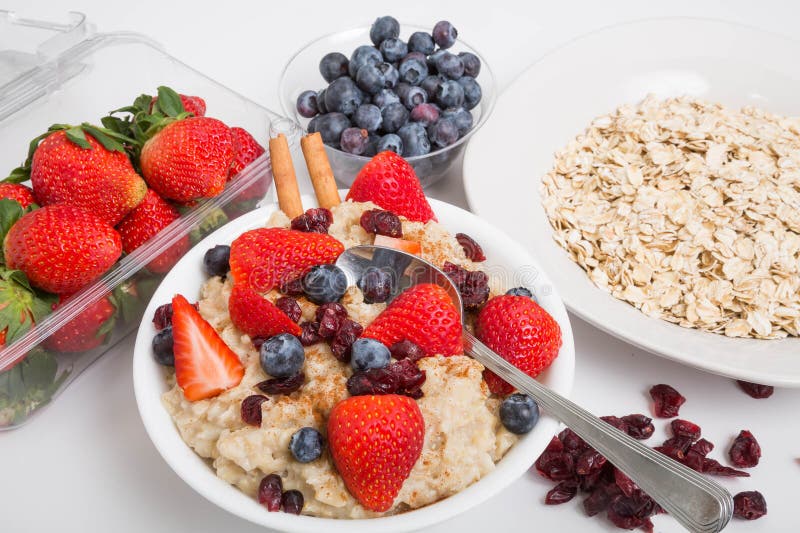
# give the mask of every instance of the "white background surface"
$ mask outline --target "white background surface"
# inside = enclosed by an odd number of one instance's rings
[[[429,25],[444,18],[453,21],[462,36],[481,51],[492,66],[502,90],[543,52],[584,32],[617,22],[659,15],[709,16],[744,23],[790,35],[797,31],[800,9],[788,2],[526,2],[480,2],[469,8],[466,1],[385,3],[357,1],[167,3],[145,0],[129,3],[84,0],[33,2],[13,0],[0,3],[0,8],[18,10],[35,17],[56,18],[65,8],[84,12],[100,31],[131,30],[145,33],[163,44],[170,53],[258,102],[278,111],[277,82],[281,69],[292,52],[316,36],[370,21],[379,15],[391,14],[402,20]],[[0,434],[0,531],[12,533],[33,532],[247,532],[264,531],[215,508],[187,487],[167,467],[149,441],[138,418],[133,397],[130,360],[132,336],[86,372],[47,411],[20,430]],[[729,531],[798,531],[796,487],[800,469],[800,424],[797,420],[800,390],[779,390],[768,400],[750,400],[731,380],[696,372],[635,349],[574,318],[577,358],[574,399],[599,415],[649,412],[648,387],[661,382],[672,384],[688,398],[680,415],[701,425],[705,436],[718,445],[711,456],[727,463],[727,448],[740,429],[751,429],[760,442],[765,456],[750,478],[725,480],[731,492],[759,489],[768,500],[769,516],[752,523],[735,520]],[[612,531],[605,520],[585,518],[577,500],[560,507],[544,507],[541,500],[550,486],[531,472],[491,501],[429,531],[475,533],[490,531]],[[458,175],[428,192],[435,197],[464,206],[464,197]],[[655,518],[656,531],[680,531],[679,527],[668,517]],[[656,420],[657,432],[651,443],[664,439],[666,422]],[[497,202],[509,193],[499,188]]]

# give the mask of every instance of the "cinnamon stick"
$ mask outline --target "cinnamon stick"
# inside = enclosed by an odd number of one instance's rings
[[[296,176],[287,139],[283,133],[269,140],[269,148],[273,174],[280,209],[290,218],[294,218],[304,213]]]
[[[308,169],[314,190],[320,207],[330,208],[340,203],[340,199],[338,190],[320,133],[316,132],[308,135],[301,139],[301,146]]]

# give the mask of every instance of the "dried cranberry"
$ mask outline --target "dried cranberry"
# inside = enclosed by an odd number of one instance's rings
[[[589,449],[589,445],[580,437],[569,428],[565,428],[559,435],[559,440],[563,443],[565,451],[571,453],[577,457],[585,450]]]
[[[295,375],[287,378],[272,378],[258,383],[255,387],[268,394],[282,394],[287,395],[292,393],[299,389],[303,384],[305,380],[305,375],[302,371]]]
[[[694,441],[700,438],[701,434],[701,429],[698,425],[686,420],[680,419],[676,419],[670,422],[674,437],[686,437]]]
[[[757,384],[739,380],[736,381],[742,390],[752,397],[758,399],[762,399],[770,397],[774,392],[774,388],[773,386]]]
[[[615,482],[625,496],[630,497],[637,491],[640,490],[638,486],[632,479],[619,469],[615,468],[614,472],[614,476]]]
[[[580,490],[588,492],[593,491],[596,487],[605,482],[605,480],[608,476],[607,472],[609,468],[613,468],[610,463],[606,462],[600,469],[591,473],[585,475],[579,474],[578,475],[580,483]]]
[[[296,217],[291,221],[291,229],[304,232],[327,233],[329,228],[333,221],[333,215],[327,208],[310,208],[303,214]]]
[[[302,493],[297,490],[290,490],[283,493],[281,503],[282,503],[283,511],[287,513],[298,515],[300,514],[304,505],[304,498]]]
[[[566,480],[559,483],[547,493],[544,504],[549,505],[556,505],[565,503],[571,500],[577,493],[578,488],[577,483],[573,480]]]
[[[563,452],[564,448],[563,444],[557,435],[551,438],[551,440],[543,453],[546,452]]]
[[[259,427],[262,421],[262,415],[261,404],[268,400],[267,396],[259,395],[250,395],[243,400],[241,406],[241,417],[244,422],[251,425]]]
[[[323,338],[318,334],[319,327],[319,323],[315,321],[311,322],[305,322],[300,324],[301,330],[300,341],[303,346],[309,346],[321,342]]]
[[[362,371],[357,371],[347,380],[346,385],[348,391],[352,396],[393,394],[398,391],[400,383],[400,377],[386,368],[372,368]]]
[[[619,430],[627,433],[628,431],[627,423],[619,417],[608,415],[610,416],[605,416],[601,417],[601,420],[605,421]]]
[[[251,341],[256,350],[260,350],[261,345],[269,339],[269,337],[260,336],[256,336],[251,339]]]
[[[419,369],[415,361],[411,359],[404,359],[391,364],[387,367],[389,371],[398,376],[399,382],[398,393],[411,396],[417,399],[422,396],[421,386],[426,382],[426,371]]]
[[[594,449],[590,448],[582,453],[577,460],[575,467],[575,472],[579,475],[585,476],[600,471],[606,463],[607,461],[605,457]]]
[[[746,472],[722,465],[718,461],[706,457],[703,461],[703,472],[708,474],[729,477],[748,477],[751,475]]]
[[[301,296],[305,294],[302,287],[302,281],[303,275],[284,280],[280,283],[279,290],[282,293],[289,296]]]
[[[326,303],[318,307],[316,311],[316,321],[319,322],[318,334],[325,339],[329,339],[333,338],[348,315],[347,311],[343,305],[337,302]]]
[[[474,262],[481,262],[487,260],[480,245],[473,239],[469,236],[463,233],[458,233],[454,236],[463,249],[467,258]]]
[[[702,438],[690,446],[690,451],[696,452],[704,457],[714,449],[714,444],[707,440]]]
[[[653,528],[649,518],[655,510],[655,502],[641,491],[637,491],[636,493],[629,497],[622,495],[617,496],[613,499],[608,507],[607,515],[610,521],[619,528],[628,529],[632,529],[640,527]]]
[[[734,507],[733,516],[749,520],[755,520],[767,514],[767,507],[766,502],[762,494],[757,491],[746,491],[738,493],[734,497]]]
[[[153,323],[157,331],[160,331],[169,326],[172,325],[173,308],[171,302],[158,307],[155,311],[153,319]]]
[[[360,218],[360,224],[366,232],[397,238],[403,237],[402,227],[402,223],[397,215],[389,211],[374,209],[365,211]]]
[[[654,447],[653,449],[679,462],[683,462],[685,458],[685,453],[679,448],[673,446],[667,445],[663,445]]]
[[[358,283],[358,288],[362,291],[365,303],[369,304],[386,302],[392,294],[393,279],[392,274],[386,270],[378,268],[369,268],[363,274]]]
[[[560,481],[574,478],[575,473],[574,466],[574,460],[571,454],[563,452],[549,452],[545,451],[537,460],[535,464],[537,471],[545,477],[553,481]]]
[[[761,456],[761,449],[759,444],[750,431],[746,430],[742,430],[733,442],[729,452],[730,459],[734,466],[741,467],[753,467],[757,465]]]
[[[488,299],[489,295],[488,276],[484,272],[478,271],[469,271],[459,266],[449,262],[445,262],[443,266],[443,271],[451,279],[458,289],[461,295],[463,304],[466,309],[474,310],[484,304]]]
[[[652,435],[655,429],[653,424],[652,419],[642,414],[633,414],[622,417],[622,419],[627,425],[627,433],[632,437],[639,440],[646,440]]]
[[[703,465],[705,456],[696,450],[690,448],[688,452],[686,452],[685,456],[682,462],[686,466],[696,471],[701,472],[703,471]]]
[[[409,359],[416,362],[417,361],[425,356],[424,351],[415,343],[409,340],[403,340],[395,343],[389,347],[390,351],[392,357],[399,361],[405,359]]]
[[[346,318],[332,340],[330,346],[333,354],[340,362],[349,362],[350,358],[352,344],[358,339],[363,331],[363,327],[358,323]]]
[[[676,436],[668,439],[664,441],[663,446],[671,447],[680,450],[682,454],[686,454],[690,448],[693,442],[692,438],[685,436]]]
[[[583,502],[584,509],[588,516],[594,516],[607,509],[612,497],[604,486],[597,486],[592,492]]]
[[[259,503],[263,505],[271,512],[275,512],[280,510],[282,497],[282,481],[279,475],[273,473],[266,476],[262,479],[259,485],[257,496]]]
[[[656,416],[662,418],[670,418],[678,416],[680,407],[686,400],[679,392],[669,385],[663,384],[653,386],[650,390],[650,394],[655,403],[654,411]]]
[[[275,305],[289,317],[294,322],[298,322],[302,315],[302,310],[297,300],[292,297],[287,296],[278,298],[275,302]]]

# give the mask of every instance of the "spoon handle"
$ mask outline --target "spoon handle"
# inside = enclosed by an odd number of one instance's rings
[[[708,533],[721,531],[732,517],[733,501],[730,493],[718,484],[687,467],[637,441],[579,406],[542,385],[516,368],[485,345],[469,332],[464,329],[465,351],[513,386],[535,399],[541,408],[565,424],[635,482],[682,525],[693,532]]]

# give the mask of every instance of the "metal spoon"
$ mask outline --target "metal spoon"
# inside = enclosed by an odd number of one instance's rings
[[[634,481],[681,524],[689,530],[704,533],[721,531],[732,517],[733,499],[727,490],[693,470],[646,446],[528,376],[490,349],[467,330],[463,329],[465,352],[521,391],[535,399],[541,408],[565,424]],[[463,317],[463,309],[460,293],[450,279],[437,267],[415,256],[394,249],[372,246],[358,246],[346,250],[335,263],[346,273],[349,286],[356,284],[369,269],[380,269],[390,274],[393,282],[390,300],[407,288],[422,283],[433,283],[445,289]]]

